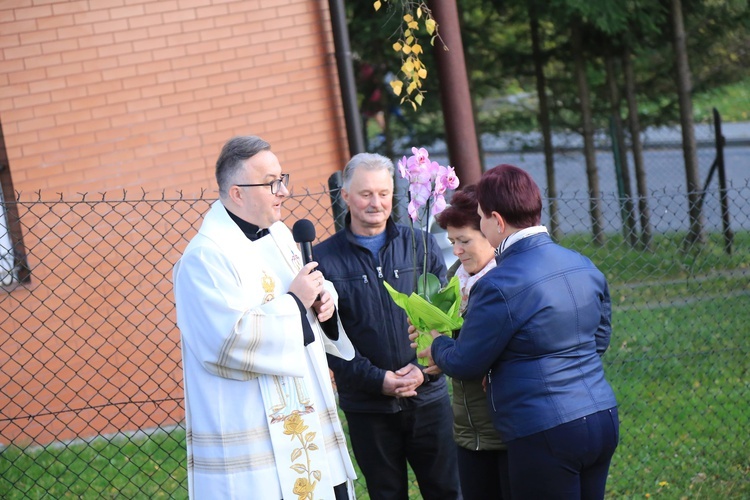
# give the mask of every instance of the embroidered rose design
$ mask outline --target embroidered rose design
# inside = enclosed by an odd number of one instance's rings
[[[322,475],[320,470],[311,470],[311,460],[310,453],[319,449],[314,440],[316,436],[315,432],[304,432],[309,428],[305,424],[303,415],[298,411],[293,411],[284,421],[284,435],[290,435],[292,440],[297,439],[301,446],[293,450],[290,458],[292,463],[290,468],[296,472],[307,477],[301,477],[296,480],[293,489],[293,493],[299,496],[299,500],[313,500],[314,496],[313,492],[317,484],[321,479]],[[299,459],[302,463],[296,463]]]
[[[303,419],[298,412],[294,412],[288,416],[284,422],[284,434],[292,436],[292,440],[296,434],[298,435],[304,432],[308,428],[305,424]]]
[[[303,500],[309,498],[313,498],[312,493],[316,485],[310,483],[307,478],[298,478],[295,482],[293,489],[294,494],[298,495],[299,500]]]

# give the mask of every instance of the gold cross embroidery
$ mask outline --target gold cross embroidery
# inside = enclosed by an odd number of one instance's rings
[[[264,271],[261,280],[261,284],[265,293],[263,300],[264,304],[274,299],[275,282],[273,278]]]

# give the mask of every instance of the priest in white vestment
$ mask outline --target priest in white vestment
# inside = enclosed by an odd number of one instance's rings
[[[305,265],[289,230],[281,221],[281,204],[288,195],[288,174],[283,174],[278,160],[264,140],[250,136],[232,138],[223,148],[215,169],[221,198],[214,203],[174,269],[173,277],[178,323],[181,333],[186,413],[189,496],[195,499],[342,499],[355,497],[352,482],[356,477],[339,420],[325,352],[350,360],[355,352],[336,315],[337,294],[312,263]]]

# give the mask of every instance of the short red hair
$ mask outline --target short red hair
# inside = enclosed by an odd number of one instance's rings
[[[507,164],[501,164],[485,172],[478,183],[477,190],[477,196],[478,204],[485,216],[489,216],[492,212],[496,212],[502,216],[508,224],[520,229],[539,225],[541,220],[542,203],[540,190],[530,175],[525,171],[515,166]]]

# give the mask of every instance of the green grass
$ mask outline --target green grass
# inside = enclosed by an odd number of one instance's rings
[[[748,334],[750,330],[750,233],[736,234],[733,255],[724,254],[721,238],[712,234],[705,246],[684,251],[684,233],[656,237],[651,252],[632,249],[617,236],[611,236],[603,247],[592,246],[588,236],[567,237],[562,243],[589,256],[609,277],[613,303],[613,333],[611,346],[604,359],[607,375],[618,396],[621,420],[621,442],[612,464],[608,486],[608,498],[750,498],[750,406],[748,402],[750,387]],[[99,438],[93,442],[22,449],[13,446],[0,451],[0,498],[186,498],[185,441],[184,430],[135,437]],[[358,498],[368,498],[364,479],[360,473],[355,489]],[[419,498],[418,486],[410,474],[410,498]]]
[[[696,122],[709,122],[713,120],[712,110],[714,107],[719,111],[724,122],[741,122],[750,120],[750,78],[737,83],[720,87],[694,96],[693,101],[694,114]]]
[[[65,446],[58,443],[44,448],[30,448],[25,450],[12,446],[0,451],[0,498],[7,499],[38,498],[187,498],[185,433],[183,429],[170,432],[158,432],[151,435],[134,438],[119,436],[110,440],[102,437],[87,443],[70,444]]]
[[[611,286],[615,287],[622,284],[633,284],[652,283],[658,281],[678,281],[693,282],[698,278],[728,272],[742,273],[750,271],[750,232],[739,232],[733,237],[733,255],[727,255],[724,250],[722,236],[718,233],[708,234],[706,245],[696,245],[688,249],[684,248],[686,236],[684,231],[654,236],[650,250],[633,249],[620,235],[608,235],[604,246],[597,246],[591,243],[591,235],[581,234],[564,237],[560,243],[587,256],[604,272]]]
[[[615,330],[611,347],[604,360],[607,375],[618,396],[621,420],[621,443],[613,462],[608,485],[609,497],[644,498],[646,494],[668,498],[750,498],[750,455],[747,451],[749,445],[750,411],[747,401],[749,387],[747,334],[750,321],[750,294],[734,298],[706,300],[671,307],[641,310],[615,311],[613,318]]]

